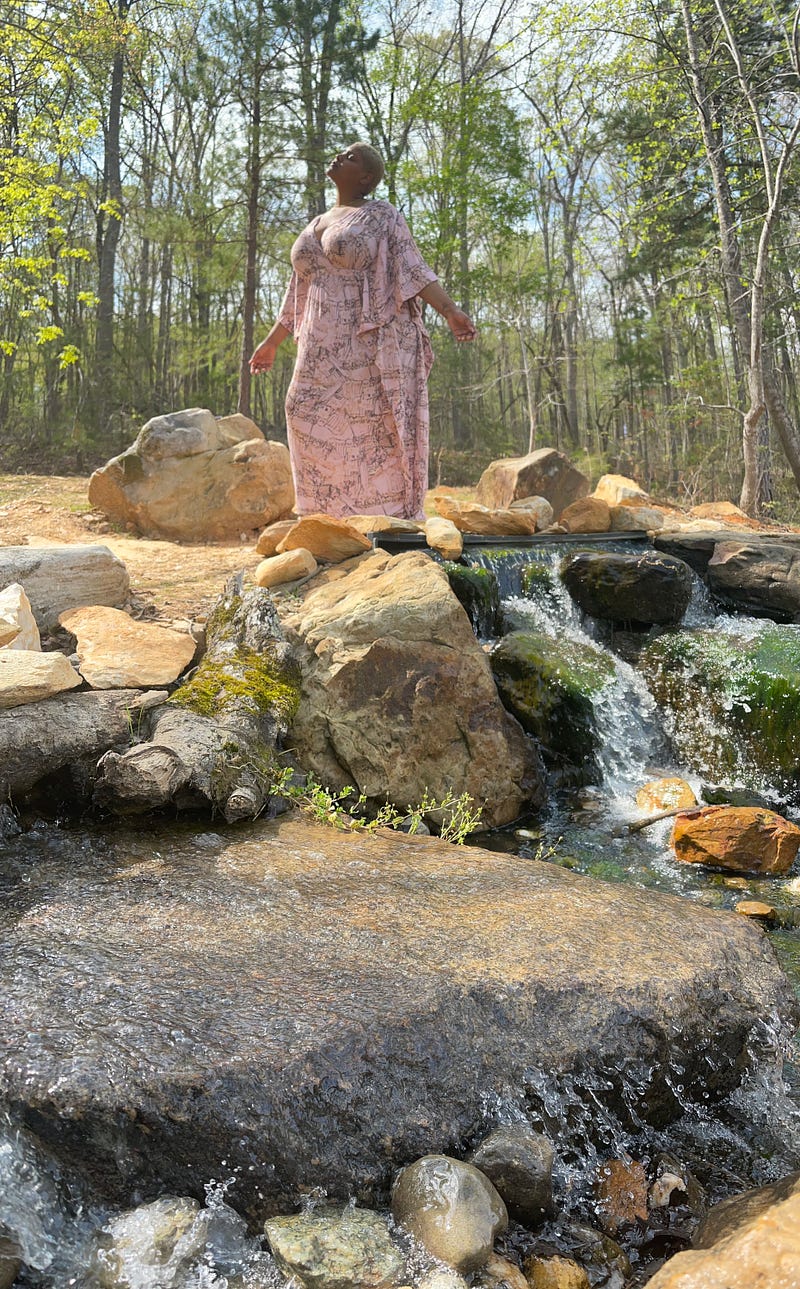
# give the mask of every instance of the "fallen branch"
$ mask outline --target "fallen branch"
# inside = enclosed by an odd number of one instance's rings
[[[680,814],[685,814],[689,815],[697,813],[705,807],[700,806],[695,807],[678,806],[654,814],[644,819],[631,822],[627,825],[627,831],[630,833],[638,832],[664,819],[674,817]]]

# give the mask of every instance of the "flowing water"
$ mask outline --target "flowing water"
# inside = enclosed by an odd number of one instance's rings
[[[608,646],[614,642],[600,624],[583,619],[556,573],[565,551],[551,548],[543,558],[548,576],[530,595],[521,594],[522,574],[533,553],[471,553],[471,560],[498,573],[507,624],[580,644],[613,660],[613,675],[593,703],[599,739],[599,782],[575,791],[555,790],[547,813],[478,841],[485,845],[549,861],[602,880],[636,884],[721,908],[733,908],[743,898],[763,899],[776,909],[778,925],[769,932],[783,965],[800,990],[800,878],[736,878],[677,863],[668,846],[671,820],[634,833],[627,826],[642,816],[634,797],[643,782],[664,775],[681,775],[700,793],[702,779],[676,762],[671,747],[671,713],[660,711],[637,668]],[[555,1187],[559,1207],[568,1215],[539,1233],[554,1247],[586,1261],[593,1233],[586,1225],[597,1218],[591,1182],[602,1159],[632,1156],[653,1170],[659,1162],[689,1171],[711,1199],[775,1179],[800,1166],[800,1078],[793,1051],[782,1052],[782,1041],[765,1016],[749,1076],[721,1107],[703,1107],[683,1097],[679,1070],[673,1073],[673,1093],[685,1112],[678,1122],[658,1130],[639,1121],[632,1095],[627,1115],[609,1111],[607,1092],[615,1075],[560,1078],[534,1071],[517,1101],[511,1094],[486,1102],[486,1120],[500,1125],[522,1120],[549,1135],[557,1144]],[[18,1284],[33,1289],[58,1289],[114,1283],[134,1289],[277,1289],[286,1283],[267,1253],[225,1199],[229,1179],[209,1179],[205,1203],[167,1260],[153,1261],[146,1222],[128,1232],[128,1261],[116,1280],[106,1281],[96,1233],[117,1219],[113,1210],[88,1200],[75,1178],[67,1177],[8,1116],[0,1125],[0,1230],[11,1233],[25,1266]],[[691,1212],[679,1206],[658,1216],[626,1242],[632,1272],[609,1265],[591,1271],[592,1284],[616,1289],[643,1284],[662,1256],[685,1246],[692,1231]],[[5,849],[6,872],[23,890],[39,854],[55,851],[64,843],[60,828],[36,828]],[[732,632],[759,631],[759,624],[717,617],[699,580],[685,625]],[[523,1254],[531,1248],[529,1236],[517,1229],[505,1239],[506,1252]],[[666,951],[680,954],[680,927]],[[202,841],[203,827],[189,828]]]

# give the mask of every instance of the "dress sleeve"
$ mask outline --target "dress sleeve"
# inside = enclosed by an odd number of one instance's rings
[[[421,290],[437,280],[437,276],[425,262],[413,239],[402,212],[396,211],[394,223],[389,235],[388,244],[389,261],[393,268],[396,306],[400,307],[407,301],[418,295]]]
[[[375,202],[368,215],[375,229],[377,251],[373,262],[365,275],[362,299],[362,317],[359,334],[386,325],[429,284],[437,280],[436,274],[427,266],[414,242],[403,215],[387,202]],[[419,304],[411,304],[412,311],[419,311]]]
[[[308,282],[293,270],[277,319],[290,333],[295,340],[303,321],[308,290]]]

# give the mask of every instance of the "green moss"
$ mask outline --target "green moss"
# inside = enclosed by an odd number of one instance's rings
[[[735,635],[707,630],[664,636],[646,647],[639,664],[659,705],[664,709],[671,738],[683,760],[699,773],[756,788],[770,782],[783,792],[797,792],[800,781],[800,628],[766,623],[753,633]]]
[[[279,662],[268,652],[257,652],[241,644],[230,657],[221,662],[203,659],[193,677],[174,693],[169,701],[204,716],[215,717],[231,704],[248,707],[257,712],[274,711],[287,728],[293,720],[299,703],[300,680],[297,668]]]
[[[491,569],[483,567],[473,567],[451,562],[444,562],[443,567],[448,577],[451,588],[469,616],[474,629],[478,635],[486,637],[494,635],[500,606],[500,598],[497,577]]]

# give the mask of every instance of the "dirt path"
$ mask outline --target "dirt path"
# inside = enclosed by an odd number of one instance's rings
[[[32,545],[103,543],[127,565],[137,606],[148,615],[167,619],[204,617],[229,575],[255,566],[259,558],[250,544],[187,545],[138,537],[113,530],[101,513],[91,510],[86,497],[88,478],[80,477],[0,475],[0,545]]]

